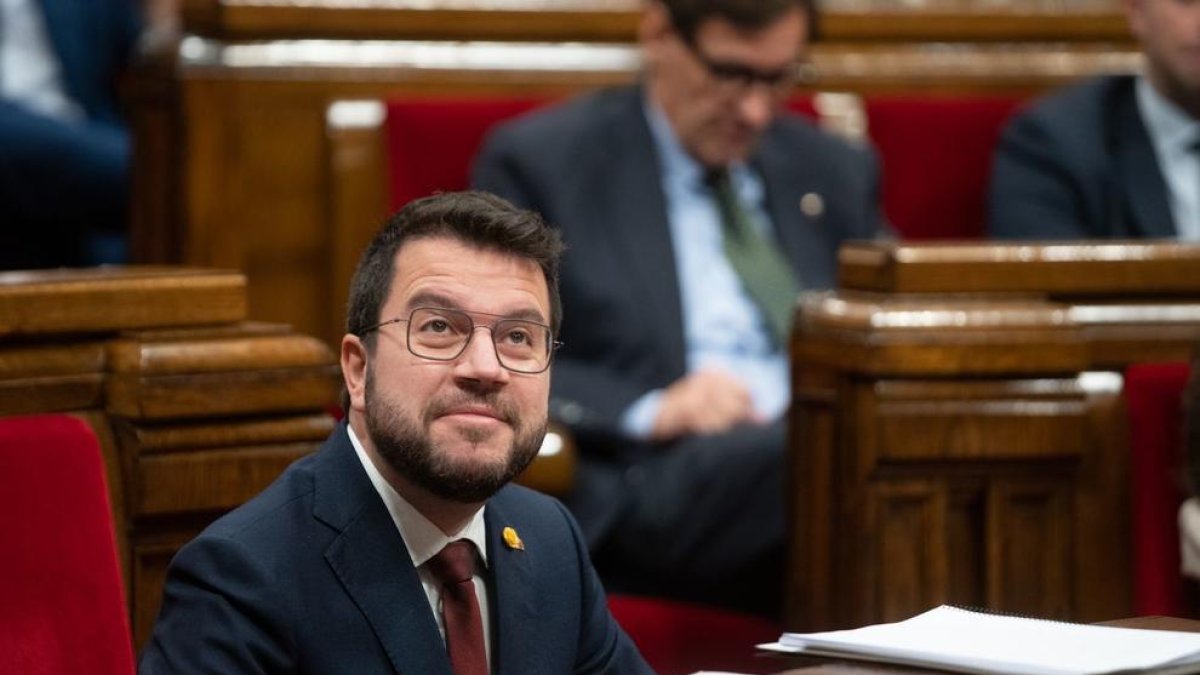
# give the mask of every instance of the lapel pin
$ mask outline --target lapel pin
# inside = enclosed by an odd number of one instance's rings
[[[799,203],[802,213],[811,218],[816,218],[821,216],[824,211],[823,197],[815,192],[809,192],[802,196]]]
[[[504,527],[502,531],[502,537],[505,544],[508,548],[515,550],[524,550],[524,543],[514,528],[510,527]]]

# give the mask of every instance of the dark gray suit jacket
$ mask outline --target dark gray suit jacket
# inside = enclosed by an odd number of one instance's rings
[[[340,425],[319,452],[294,464],[263,493],[213,524],[178,553],[169,570],[162,610],[140,662],[140,674],[179,673],[266,673],[452,675],[447,652],[421,584],[399,532],[355,454],[344,425]],[[613,619],[575,523],[563,506],[546,496],[510,484],[493,497],[485,507],[491,611],[493,673],[500,675],[583,673],[647,673],[652,672]],[[526,549],[512,550],[503,544],[500,531],[508,525],[518,530]]]
[[[996,238],[1028,239],[1168,238],[1176,234],[1163,177],[1136,103],[1135,78],[1128,76],[1106,76],[1091,79],[1049,96],[1014,118],[1003,132],[996,153],[989,197],[989,235]]]
[[[564,306],[563,347],[556,357],[552,387],[559,414],[566,406],[567,420],[613,430],[622,412],[646,391],[665,387],[685,374],[685,341],[680,295],[664,195],[654,143],[643,112],[641,88],[623,88],[589,95],[505,124],[491,134],[474,167],[473,186],[496,193],[524,207],[535,209],[562,232],[569,247],[562,265],[561,288]],[[877,194],[877,167],[871,151],[851,147],[791,115],[779,119],[767,132],[751,162],[764,178],[769,211],[781,246],[806,288],[828,288],[835,283],[837,247],[846,239],[875,237],[881,228]],[[803,214],[798,203],[809,192],[822,196],[825,212],[816,218]]]

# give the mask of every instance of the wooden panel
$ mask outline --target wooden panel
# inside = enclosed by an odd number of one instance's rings
[[[115,375],[107,381],[108,410],[112,414],[147,419],[163,419],[280,412],[298,409],[326,407],[336,401],[340,390],[340,371],[336,365],[301,369],[258,370],[253,372],[142,377]]]
[[[102,267],[70,270],[65,269],[30,272],[0,272],[0,336],[77,332],[96,332],[127,328],[191,325],[237,321],[245,318],[244,290],[246,281],[240,273],[213,270],[175,269],[148,267]]]
[[[103,375],[99,373],[40,377],[6,378],[0,381],[0,415],[10,415],[81,410],[99,407],[103,404]]]
[[[907,382],[882,382],[876,385],[880,400],[877,412],[880,461],[992,460],[1010,459],[1077,459],[1084,453],[1085,404],[1082,393],[1073,380],[1044,380],[1027,382],[1014,381],[973,383]]]
[[[989,513],[988,552],[990,572],[988,582],[988,606],[1002,608],[1006,611],[1044,617],[1069,619],[1073,617],[1072,589],[1069,578],[1073,550],[1069,482],[1035,484],[998,481],[989,494]]]
[[[264,489],[291,463],[315,450],[319,443],[297,443],[282,445],[259,445],[248,447],[192,451],[184,453],[158,453],[143,456],[137,460],[137,470],[129,508],[133,516],[159,516],[179,513],[218,512],[240,505]]]
[[[948,568],[953,560],[953,552],[947,549],[945,516],[947,509],[944,487],[928,481],[885,482],[873,491],[877,523],[873,529],[878,533],[877,556],[870,562],[872,569],[878,571],[878,608],[873,614],[883,621],[900,620],[946,600]]]

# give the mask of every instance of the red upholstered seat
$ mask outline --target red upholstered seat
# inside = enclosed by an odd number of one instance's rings
[[[442,191],[462,190],[468,187],[471,162],[487,132],[494,124],[549,102],[546,98],[491,97],[462,99],[458,98],[399,99],[387,103],[386,130],[390,175],[390,203],[393,210],[414,199]]]
[[[1021,99],[991,97],[877,97],[865,101],[869,136],[879,152],[883,173],[882,195],[885,214],[902,238],[910,240],[959,238],[976,239],[984,235],[985,205],[994,147],[1004,124],[1021,103]]]
[[[615,595],[609,597],[609,607],[616,619],[630,636],[653,669],[660,675],[679,675],[704,670],[718,670],[748,673],[772,673],[781,671],[781,662],[756,655],[755,645],[777,640],[781,632],[779,626],[763,618],[696,605],[653,598]]]
[[[131,675],[134,671],[131,637],[114,539],[114,529],[99,444],[85,422],[65,414],[24,417],[0,418],[0,539],[4,551],[0,558],[0,672],[27,675]]]
[[[1128,410],[1131,453],[1132,528],[1134,583],[1134,612],[1139,615],[1182,615],[1186,613],[1182,576],[1180,572],[1180,544],[1176,513],[1186,496],[1183,478],[1184,461],[1182,457],[1183,395],[1190,369],[1186,363],[1135,364],[1126,370],[1124,387]]]

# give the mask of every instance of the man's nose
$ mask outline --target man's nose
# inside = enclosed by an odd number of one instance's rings
[[[493,341],[490,329],[485,326],[476,326],[471,338],[463,352],[456,361],[455,370],[456,376],[488,383],[498,382],[502,383],[508,381],[509,373],[500,363]]]
[[[757,130],[764,129],[771,121],[775,113],[776,101],[770,87],[759,82],[752,82],[740,96],[738,104],[739,115],[743,124]]]

